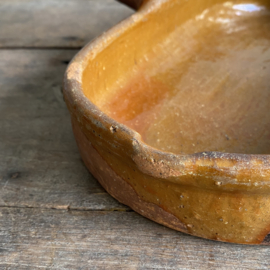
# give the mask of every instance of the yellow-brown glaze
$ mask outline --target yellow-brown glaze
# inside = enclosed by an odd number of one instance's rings
[[[270,86],[269,82],[270,72],[270,12],[265,5],[250,1],[244,4],[235,4],[231,2],[222,3],[205,10],[200,14],[180,25],[161,42],[155,45],[145,57],[149,59],[132,77],[124,88],[115,92],[113,97],[105,99],[104,104],[100,104],[100,108],[114,118],[139,132],[146,143],[161,150],[175,153],[188,154],[205,151],[218,151],[236,153],[259,154],[270,154]]]
[[[145,216],[169,227],[206,238],[236,243],[261,244],[270,230],[270,155],[246,155],[238,153],[269,153],[269,113],[269,89],[267,80],[268,62],[262,63],[269,54],[269,39],[267,35],[269,26],[269,1],[249,2],[265,9],[238,18],[232,13],[230,18],[240,20],[236,22],[237,26],[244,25],[255,32],[242,32],[240,41],[233,32],[229,40],[221,25],[208,19],[219,13],[223,6],[228,12],[223,16],[235,11],[230,3],[222,0],[150,0],[145,2],[140,11],[84,48],[74,59],[67,70],[64,82],[64,97],[72,116],[74,131],[83,159],[89,169],[112,195]],[[182,120],[169,115],[174,102],[179,102],[183,111]],[[184,133],[180,139],[174,139],[182,129]],[[200,145],[195,143],[201,136],[205,136]],[[217,149],[233,153],[209,152]],[[248,2],[232,1],[234,5]],[[259,51],[262,41],[265,50]],[[202,46],[202,41],[213,47]],[[203,101],[206,106],[199,112]],[[227,46],[232,46],[233,50],[225,50]],[[158,138],[162,144],[154,145]],[[249,83],[242,78],[249,76]],[[161,138],[155,137],[159,130]],[[181,138],[183,146],[177,144]],[[222,37],[223,43],[215,37]],[[214,129],[216,123],[220,129]],[[124,196],[126,192],[132,196]],[[206,119],[199,120],[204,115]],[[179,123],[185,124],[185,129]],[[158,150],[164,148],[167,152]],[[204,13],[208,8],[209,14]],[[166,118],[162,123],[162,117]]]
[[[222,174],[214,176],[210,179],[206,179],[214,172],[210,165],[208,173],[205,167],[200,171],[198,159],[194,159],[191,172],[167,181],[161,178],[155,178],[144,173],[138,168],[134,162],[126,157],[121,152],[125,148],[121,141],[112,148],[106,138],[106,134],[103,129],[97,129],[96,126],[89,123],[88,128],[80,127],[83,133],[106,162],[109,168],[113,168],[114,173],[131,186],[136,191],[142,203],[149,203],[161,208],[170,214],[178,218],[181,223],[185,225],[190,234],[210,239],[231,242],[246,244],[256,244],[261,243],[269,231],[270,212],[269,208],[270,202],[269,192],[261,184],[257,184],[252,181],[249,186],[244,186],[242,190],[236,190],[232,187],[226,189],[226,184],[222,183],[212,182],[215,177],[225,178]],[[110,186],[114,185],[115,178],[101,179],[103,169],[105,173],[105,168],[104,164],[99,163],[95,165],[95,170],[100,170],[101,176],[97,176],[100,181],[106,181],[106,189],[110,191]],[[77,136],[78,144],[82,153],[89,151],[86,144],[82,144],[82,138]],[[216,159],[216,164],[220,164],[217,170],[222,170],[223,160]],[[75,136],[78,132],[78,125],[77,121],[73,120],[76,129]],[[128,197],[123,202],[132,207],[132,202],[128,203]],[[149,217],[147,212],[142,206],[141,210],[145,210],[144,216]],[[163,222],[159,218],[158,223],[166,224],[167,220]],[[238,175],[240,185],[243,175]],[[94,163],[90,158],[85,157],[89,162]],[[265,171],[267,178],[269,178],[269,173]],[[111,192],[112,195],[117,197],[115,192]],[[205,184],[204,189],[199,185]],[[152,213],[150,218],[155,220]],[[178,228],[178,230],[186,231],[184,229]],[[250,188],[251,192],[247,192]]]

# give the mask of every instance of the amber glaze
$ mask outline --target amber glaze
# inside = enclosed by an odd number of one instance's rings
[[[247,244],[269,244],[267,236],[270,230],[270,118],[270,90],[268,80],[270,64],[270,32],[269,1],[181,0],[150,0],[142,1],[124,0],[130,3],[143,3],[138,12],[85,47],[71,62],[65,75],[63,93],[71,115],[75,137],[85,164],[110,194],[144,216],[174,229],[209,239]]]
[[[216,5],[206,10],[177,27],[161,42],[153,46],[145,56],[151,61],[138,63],[139,67],[132,75],[127,84],[120,87],[109,93],[103,104],[99,104],[101,109],[119,122],[123,123],[139,132],[146,143],[163,151],[168,151],[178,154],[191,154],[195,152],[210,151],[218,151],[234,153],[261,154],[270,154],[270,86],[269,82],[270,74],[270,13],[265,6],[248,0],[248,4],[235,4],[228,2]]]

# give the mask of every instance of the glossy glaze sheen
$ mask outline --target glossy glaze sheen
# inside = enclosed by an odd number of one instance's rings
[[[234,4],[227,2],[207,9],[178,27],[161,42],[157,44],[145,55],[149,60],[141,64],[127,84],[117,88],[115,92],[111,92],[99,108],[118,121],[125,124],[139,132],[146,143],[161,150],[181,154],[191,154],[195,152],[212,151],[253,154],[270,154],[270,86],[269,82],[270,74],[270,12],[263,5],[255,4]]]
[[[243,2],[234,0],[233,4],[223,1],[169,1],[146,1],[137,13],[86,47],[77,55],[68,68],[64,82],[64,97],[71,113],[76,138],[85,163],[110,193],[145,216],[173,228],[206,238],[237,243],[261,244],[270,230],[270,168],[268,155],[249,155],[237,153],[268,154],[269,144],[269,88],[267,83],[269,47],[269,22],[267,1],[248,2],[262,10],[236,15]],[[118,198],[114,182],[118,183],[127,194],[132,189],[138,197],[134,206],[135,197]],[[242,40],[237,43],[237,34],[225,32],[242,27],[254,30],[238,33]],[[160,210],[155,212],[164,213],[155,217],[146,205],[151,205]],[[235,22],[235,28],[226,28],[227,19]],[[168,216],[176,218],[181,225],[174,226],[173,221]],[[143,137],[125,125],[121,121],[142,133]],[[176,153],[163,152],[148,145]],[[209,152],[215,150],[239,153]],[[182,152],[187,155],[178,155]]]

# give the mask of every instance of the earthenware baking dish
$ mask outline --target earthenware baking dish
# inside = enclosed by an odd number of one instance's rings
[[[173,229],[208,239],[245,244],[269,244],[270,218],[270,73],[270,2],[261,0],[230,1],[218,0],[162,0],[134,1],[123,1],[138,9],[136,13],[87,45],[79,52],[68,66],[64,80],[63,95],[70,112],[75,137],[83,160],[90,171],[113,197],[150,219]]]

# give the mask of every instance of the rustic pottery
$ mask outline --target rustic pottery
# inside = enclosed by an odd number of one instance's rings
[[[141,1],[129,0],[124,2],[137,9],[136,13],[87,45],[74,57],[65,74],[63,91],[65,100],[71,115],[74,133],[83,160],[90,171],[113,197],[148,218],[173,229],[208,239],[245,244],[269,244],[270,220],[270,85],[270,2],[261,0],[256,1],[192,0],[155,0]]]

